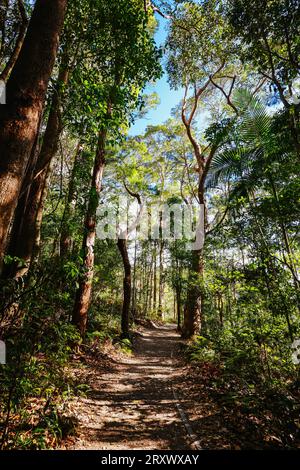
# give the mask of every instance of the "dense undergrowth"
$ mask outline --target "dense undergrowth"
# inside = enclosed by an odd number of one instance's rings
[[[68,414],[68,404],[74,397],[85,396],[88,388],[85,383],[80,383],[72,372],[72,365],[86,355],[93,355],[109,343],[111,348],[126,354],[131,354],[132,344],[129,339],[122,339],[119,318],[120,305],[114,305],[101,301],[101,310],[96,298],[91,315],[91,319],[86,336],[82,339],[76,327],[70,323],[71,310],[70,297],[71,293],[62,286],[62,271],[51,265],[50,269],[51,275],[41,271],[26,279],[26,285],[5,284],[1,287],[5,293],[5,309],[1,319],[1,331],[6,343],[7,354],[6,363],[0,367],[0,382],[1,386],[0,401],[0,444],[2,449],[36,449],[57,448],[63,439],[76,432],[76,419]]]
[[[195,390],[191,394],[195,399],[203,400],[206,394],[217,403],[220,408],[220,413],[227,429],[233,432],[236,437],[236,448],[268,449],[277,448],[298,448],[300,441],[300,419],[299,368],[294,365],[290,358],[284,361],[284,372],[276,353],[272,354],[272,350],[268,347],[266,358],[266,352],[260,345],[253,343],[251,347],[244,342],[234,346],[223,336],[217,344],[202,336],[198,336],[191,342],[185,346],[184,350],[187,361],[191,363],[187,387]]]

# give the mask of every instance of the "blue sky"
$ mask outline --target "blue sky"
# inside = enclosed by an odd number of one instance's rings
[[[167,74],[165,72],[162,78],[152,85],[152,83],[146,87],[145,93],[148,94],[155,92],[157,93],[160,99],[160,103],[157,108],[152,110],[142,119],[137,119],[135,123],[131,128],[129,134],[132,135],[142,134],[148,125],[155,125],[163,123],[170,117],[172,109],[179,103],[183,96],[183,90],[171,90],[167,80]],[[167,21],[160,17],[159,22],[159,26],[155,36],[156,43],[160,46],[164,43],[167,34],[166,29],[167,25]]]

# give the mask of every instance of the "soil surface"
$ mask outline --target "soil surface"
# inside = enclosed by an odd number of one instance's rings
[[[191,448],[184,424],[176,407],[172,386],[179,378],[182,373],[183,364],[175,357],[174,352],[180,343],[180,338],[175,329],[174,325],[166,325],[162,327],[144,330],[136,339],[134,354],[130,357],[123,358],[116,363],[112,363],[108,371],[101,371],[98,375],[92,374],[89,380],[92,390],[88,397],[79,399],[73,408],[79,421],[79,434],[71,448],[80,450],[84,449],[103,450],[157,450],[186,450]]]
[[[169,450],[210,449],[267,449],[291,447],[290,443],[284,440],[287,433],[287,426],[280,416],[271,412],[265,403],[258,409],[251,405],[246,408],[244,402],[239,403],[245,391],[232,402],[231,397],[234,384],[219,382],[220,371],[211,364],[207,363],[192,365],[186,363],[182,358],[182,341],[173,324],[156,327],[149,325],[138,333],[134,342],[134,352],[131,356],[116,353],[116,349],[111,347],[107,354],[96,348],[95,354],[84,354],[80,360],[86,367],[75,365],[72,370],[79,382],[88,384],[90,390],[85,398],[75,398],[70,405],[71,416],[76,418],[77,435],[66,439],[62,447],[66,449],[85,450]],[[291,441],[293,448],[298,447],[296,442]]]

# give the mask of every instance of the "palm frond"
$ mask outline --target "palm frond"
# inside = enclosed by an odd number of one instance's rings
[[[233,99],[235,105],[240,111],[240,124],[238,127],[239,138],[244,142],[253,145],[254,143],[263,147],[268,147],[270,142],[272,119],[268,113],[265,104],[259,99],[255,97],[246,89],[240,89],[235,92]]]
[[[207,188],[217,187],[220,183],[224,183],[230,181],[235,181],[245,177],[251,173],[253,166],[253,162],[254,162],[261,157],[261,149],[259,148],[255,149],[239,147],[234,149],[228,149],[220,153],[216,154],[211,164],[206,183]]]

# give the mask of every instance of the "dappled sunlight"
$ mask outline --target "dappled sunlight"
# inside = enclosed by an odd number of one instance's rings
[[[134,356],[122,361],[116,366],[117,370],[96,379],[88,398],[82,398],[77,403],[77,414],[80,418],[81,428],[81,435],[75,446],[76,449],[88,448],[107,449],[119,448],[130,449],[157,449],[188,448],[184,427],[176,409],[172,389],[172,382],[178,373],[177,363],[171,357],[172,350],[179,338],[172,328],[161,328],[145,332],[138,338]]]

